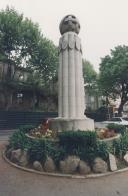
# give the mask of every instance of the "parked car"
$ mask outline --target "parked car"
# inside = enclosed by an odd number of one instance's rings
[[[119,117],[115,117],[111,118],[111,119],[107,121],[103,121],[102,123],[104,124],[108,124],[113,123],[121,125],[128,126],[128,120],[123,119],[125,118]]]
[[[128,117],[123,117],[124,120],[128,121]]]

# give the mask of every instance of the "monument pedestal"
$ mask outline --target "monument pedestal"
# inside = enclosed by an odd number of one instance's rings
[[[90,130],[90,131],[92,130],[93,132],[94,128],[94,120],[84,117],[86,118],[80,119],[74,119],[58,118],[50,119],[49,122],[49,129],[53,130],[54,131],[71,131],[71,130],[75,131],[79,130],[84,131]]]

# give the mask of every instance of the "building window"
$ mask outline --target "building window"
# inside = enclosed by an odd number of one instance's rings
[[[17,103],[19,104],[23,103],[23,94],[21,93],[17,93]]]

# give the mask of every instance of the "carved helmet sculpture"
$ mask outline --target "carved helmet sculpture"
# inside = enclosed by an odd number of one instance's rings
[[[70,31],[74,32],[78,34],[80,30],[80,24],[77,18],[73,15],[68,15],[66,16],[62,19],[59,27],[60,29],[60,33],[63,34]]]

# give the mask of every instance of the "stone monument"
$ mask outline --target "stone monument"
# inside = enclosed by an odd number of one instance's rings
[[[78,38],[78,34],[80,30],[80,24],[77,18],[73,15],[66,15],[62,20],[60,24],[60,32],[62,36],[61,37],[59,41],[59,60],[58,83],[58,109],[59,117],[54,119],[51,119],[49,123],[51,129],[54,130],[58,131],[67,130],[94,130],[94,122],[93,120],[88,118],[84,115],[85,107],[85,102],[84,83],[82,67],[82,52],[81,41],[79,37]]]

